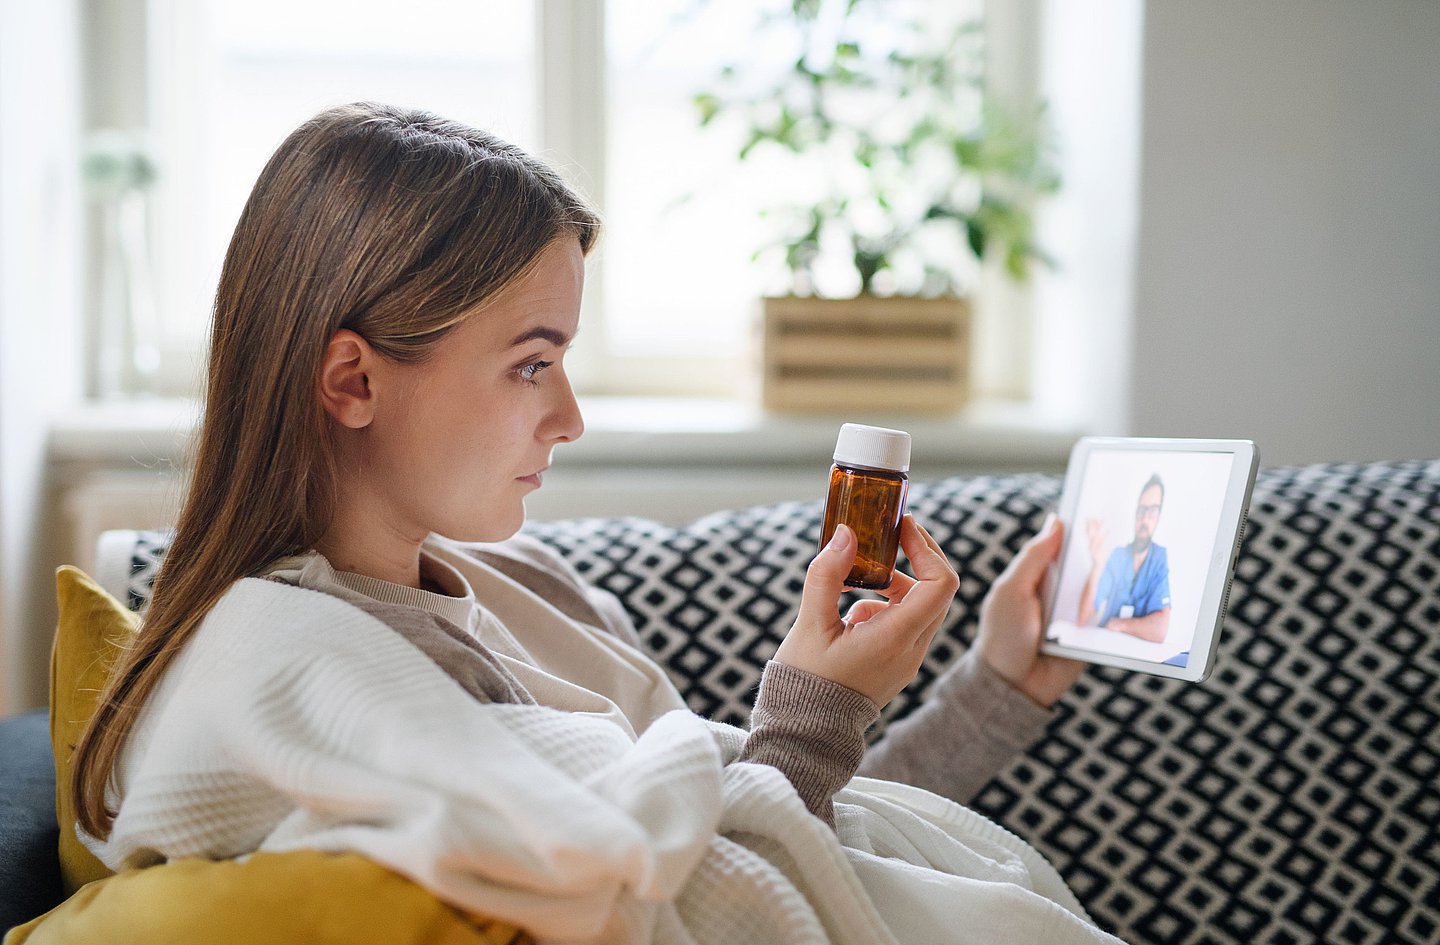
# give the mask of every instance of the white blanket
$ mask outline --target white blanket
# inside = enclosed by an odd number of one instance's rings
[[[123,801],[111,838],[90,845],[111,868],[182,856],[234,857],[254,851],[303,848],[357,851],[392,867],[465,910],[515,923],[546,943],[856,943],[1066,943],[1116,940],[1095,928],[1053,869],[1021,840],[964,808],[916,788],[858,778],[837,797],[837,832],[811,815],[778,769],[734,762],[746,733],[679,710],[660,715],[636,737],[609,712],[477,703],[426,657],[374,618],[326,594],[246,579],[217,604],[148,705],[118,771]]]
[[[616,887],[608,915],[601,908],[575,928],[550,927],[550,906],[541,901],[530,915],[511,919],[547,942],[801,943],[942,945],[946,943],[1052,943],[1117,941],[1095,927],[1053,868],[1023,841],[978,814],[928,792],[891,782],[857,778],[837,798],[837,832],[810,815],[783,775],[767,766],[722,762],[734,754],[745,733],[678,711],[660,718],[628,749],[571,718],[558,727],[535,707],[497,707],[508,728],[528,742],[531,729],[545,732],[533,743],[564,773],[599,790],[617,805],[611,825],[615,850],[637,843],[636,824],[649,839],[638,841],[632,882]],[[447,891],[482,914],[494,914],[501,902],[479,889]]]

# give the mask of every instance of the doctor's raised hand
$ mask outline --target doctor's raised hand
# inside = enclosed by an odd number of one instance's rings
[[[900,543],[914,570],[914,578],[896,570],[889,588],[877,592],[886,600],[862,600],[853,605],[842,618],[838,604],[858,548],[853,531],[843,525],[837,526],[833,538],[808,567],[798,616],[773,659],[852,689],[882,708],[914,679],[960,585],[958,576],[935,539],[908,514],[902,521]]]
[[[1107,536],[1107,530],[1100,518],[1089,518],[1087,522],[1087,529],[1088,545],[1090,552],[1092,570],[1098,573],[1102,570],[1105,558],[1104,553]]]

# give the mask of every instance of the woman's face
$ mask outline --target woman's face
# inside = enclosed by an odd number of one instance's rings
[[[392,365],[392,388],[398,396],[380,398],[365,453],[377,494],[372,513],[391,519],[386,524],[406,540],[420,540],[431,531],[460,541],[498,541],[513,535],[525,521],[524,498],[539,487],[555,445],[575,440],[583,431],[583,423],[562,360],[577,329],[583,281],[583,256],[577,239],[566,239],[550,244],[527,274],[487,301],[452,331],[422,364]]]

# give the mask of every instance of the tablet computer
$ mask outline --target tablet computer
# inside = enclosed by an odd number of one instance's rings
[[[1249,440],[1084,437],[1072,449],[1058,512],[1066,530],[1060,557],[1048,575],[1042,652],[1184,680],[1201,681],[1211,672],[1258,463],[1258,450]]]

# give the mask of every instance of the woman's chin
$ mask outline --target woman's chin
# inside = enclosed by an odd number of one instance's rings
[[[473,543],[492,543],[507,540],[519,532],[525,521],[525,511],[523,505],[514,514],[492,517],[481,523],[468,523],[452,532],[446,533],[446,537],[462,542]]]

